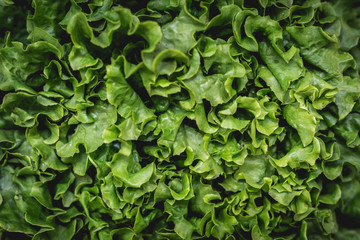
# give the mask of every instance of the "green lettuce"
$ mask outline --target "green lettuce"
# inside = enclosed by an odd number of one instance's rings
[[[28,0],[22,1],[0,0],[0,203],[0,239],[283,239],[358,239],[360,231],[360,57],[360,7],[354,0],[153,0],[145,1],[103,0]]]

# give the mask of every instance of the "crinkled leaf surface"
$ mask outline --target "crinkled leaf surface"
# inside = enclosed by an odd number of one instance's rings
[[[128,239],[358,239],[360,222],[360,76],[360,10],[358,2],[353,0],[161,0],[139,1],[89,0],[0,0],[0,239]]]

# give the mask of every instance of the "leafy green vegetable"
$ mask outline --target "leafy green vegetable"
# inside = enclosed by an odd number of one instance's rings
[[[0,239],[287,239],[358,239],[360,228],[360,59],[360,7],[355,0],[156,0],[143,1],[107,0],[28,0],[22,1],[0,0],[0,202]]]

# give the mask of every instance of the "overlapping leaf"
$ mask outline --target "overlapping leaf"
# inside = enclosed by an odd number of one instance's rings
[[[0,92],[0,239],[212,239],[356,239],[359,233],[360,157],[360,93],[359,6],[353,1],[229,0],[207,1],[175,0],[126,1],[101,0],[23,1],[0,0]]]

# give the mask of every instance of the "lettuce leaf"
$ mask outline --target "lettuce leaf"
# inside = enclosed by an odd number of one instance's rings
[[[126,1],[102,0],[28,0],[22,1],[0,0],[0,172],[0,239],[296,239],[357,239],[359,234],[360,198],[360,49],[360,9],[355,0],[311,0],[303,1],[281,0],[175,0]]]

